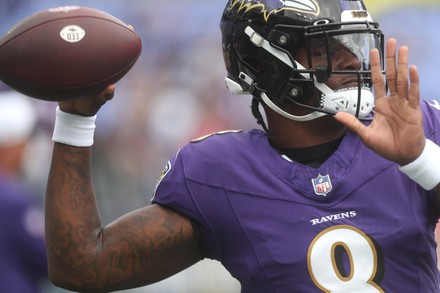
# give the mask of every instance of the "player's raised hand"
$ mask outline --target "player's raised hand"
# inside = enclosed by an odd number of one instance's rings
[[[94,116],[105,103],[113,98],[116,86],[113,84],[111,84],[95,96],[66,100],[62,100],[58,102],[60,109],[64,112],[84,116]]]
[[[419,86],[419,76],[416,66],[408,67],[408,48],[402,45],[396,53],[396,40],[391,39],[387,42],[386,51],[386,78],[389,91],[388,96],[381,71],[379,51],[375,49],[371,51],[371,67],[375,96],[375,115],[371,124],[366,126],[351,114],[341,112],[336,114],[335,118],[360,136],[364,143],[374,151],[386,159],[394,161],[400,165],[404,165],[413,161],[419,156],[425,146],[425,139],[422,114],[420,109]]]

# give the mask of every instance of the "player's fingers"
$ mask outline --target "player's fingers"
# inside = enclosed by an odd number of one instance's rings
[[[380,56],[379,52],[377,49],[373,49],[370,54],[370,63],[372,76],[372,80],[376,97],[381,97],[385,95],[386,95],[385,86],[383,77],[382,72]]]
[[[99,108],[103,105],[108,101],[112,99],[113,99],[116,86],[113,84],[111,84],[104,89],[96,96],[91,99],[91,103],[93,107]]]
[[[390,92],[390,96],[392,96],[396,94],[397,93],[396,82],[397,71],[396,66],[396,41],[395,39],[391,39],[387,42],[386,49],[386,78],[388,87]]]
[[[114,97],[114,93],[116,86],[112,84],[108,86],[97,95],[90,98],[89,96],[88,101],[89,102],[84,104],[84,112],[88,114],[88,116],[92,116],[96,114],[102,106]]]
[[[108,86],[99,94],[106,100],[110,100],[114,97],[114,93],[116,88],[116,85],[114,84],[112,84]]]
[[[409,69],[409,74],[410,82],[408,100],[410,104],[413,108],[415,108],[419,107],[420,99],[420,91],[419,76],[418,71],[416,66],[411,66]]]
[[[407,99],[408,93],[408,48],[405,46],[403,46],[399,48],[398,55],[398,62],[397,73],[396,88],[398,96],[403,99]]]

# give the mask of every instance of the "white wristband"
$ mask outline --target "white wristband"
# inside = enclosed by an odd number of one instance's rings
[[[399,168],[401,172],[402,172],[408,176],[426,190],[430,190],[437,186],[440,182],[440,147],[433,142],[427,138],[424,149],[418,158],[412,162]]]
[[[52,138],[52,141],[62,143],[68,145],[79,147],[88,147],[93,145],[96,115],[94,116],[88,117],[77,115],[72,114],[64,112],[58,107],[56,109],[56,116],[54,130]]]

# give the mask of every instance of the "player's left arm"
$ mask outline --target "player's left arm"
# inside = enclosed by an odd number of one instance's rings
[[[373,83],[376,97],[375,102],[375,115],[371,124],[366,126],[353,116],[347,113],[337,113],[335,118],[360,136],[364,143],[379,155],[400,165],[401,170],[426,189],[434,191],[437,195],[436,204],[440,211],[440,148],[431,141],[426,139],[423,126],[423,116],[420,105],[419,75],[416,66],[408,66],[408,49],[405,45],[396,50],[396,40],[390,39],[386,46],[386,81],[390,93],[387,93],[380,64],[380,55],[377,49],[372,50],[370,59]]]

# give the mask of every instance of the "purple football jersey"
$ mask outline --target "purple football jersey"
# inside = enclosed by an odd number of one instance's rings
[[[266,134],[258,129],[247,132],[230,132],[220,133],[186,145],[169,163],[158,184],[152,202],[166,206],[190,217],[201,226],[208,249],[208,257],[219,260],[232,275],[240,281],[243,293],[296,292],[439,292],[439,279],[436,261],[434,230],[438,218],[434,210],[433,193],[424,190],[400,171],[395,163],[385,160],[366,147],[355,134],[348,132],[336,152],[317,169],[295,163],[277,153],[269,144]],[[426,136],[438,144],[440,140],[440,110],[423,101],[424,123]]]

